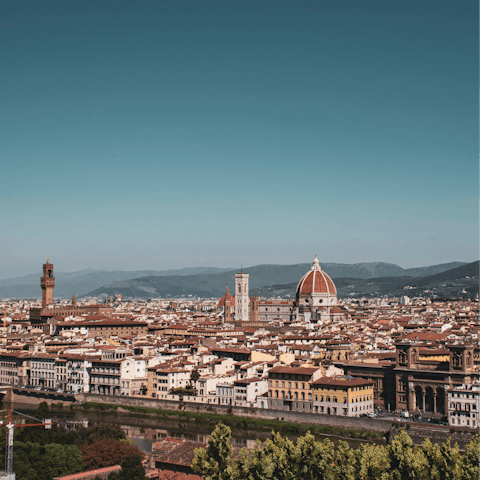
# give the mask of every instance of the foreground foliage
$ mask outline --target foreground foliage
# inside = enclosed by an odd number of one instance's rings
[[[239,458],[234,460],[231,444],[231,429],[220,423],[215,429],[207,449],[196,449],[192,469],[206,480],[408,480],[420,479],[425,480],[475,480],[479,478],[479,438],[476,434],[462,454],[456,445],[452,447],[449,439],[441,445],[432,443],[429,439],[425,440],[422,446],[415,446],[407,433],[402,430],[389,445],[364,444],[357,449],[351,449],[345,441],[339,441],[336,448],[331,440],[316,441],[314,436],[309,432],[304,436],[299,437],[295,443],[277,433],[272,432],[272,438],[267,440],[264,447],[258,439],[253,450],[241,449]]]
[[[138,448],[127,441],[111,439],[112,440],[100,440],[90,445],[84,445],[80,447],[83,455],[82,458],[86,470],[93,470],[119,464],[121,464],[127,457],[138,456],[141,460],[142,454]]]
[[[143,480],[145,472],[141,462],[143,453],[126,439],[123,431],[120,427],[111,425],[98,425],[86,427],[79,423],[76,428],[68,430],[63,427],[53,424],[51,429],[46,430],[43,426],[20,428],[14,428],[13,467],[17,480],[50,480],[55,477],[71,474],[102,467],[125,463],[126,476],[117,476],[115,480],[125,480],[129,477],[133,480]],[[50,412],[47,405],[43,402],[33,417],[41,419],[50,417]],[[0,458],[5,458],[6,428],[0,428]]]

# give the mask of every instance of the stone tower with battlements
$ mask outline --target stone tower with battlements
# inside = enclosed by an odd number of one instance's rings
[[[242,272],[235,274],[235,322],[249,322],[249,274],[248,274]]]
[[[43,276],[41,277],[42,299],[42,309],[48,308],[48,307],[53,304],[53,290],[55,285],[54,268],[53,264],[49,262],[48,257],[47,258],[47,263],[43,264]]]

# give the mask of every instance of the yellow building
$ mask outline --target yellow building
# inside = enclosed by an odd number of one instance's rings
[[[311,383],[321,376],[321,367],[305,367],[277,366],[268,371],[268,393],[269,409],[286,410],[306,412],[312,412],[312,398]]]
[[[346,377],[322,377],[312,382],[311,386],[313,391],[313,413],[347,416],[357,416],[373,414],[374,410],[373,391],[373,382],[371,381],[358,378]]]
[[[159,366],[155,366],[147,368],[147,391],[146,396],[150,398],[156,398],[157,396],[157,380],[156,371],[158,367]]]

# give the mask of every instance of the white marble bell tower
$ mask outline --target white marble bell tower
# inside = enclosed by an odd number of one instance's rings
[[[249,321],[249,274],[243,272],[235,274],[235,322],[241,322],[239,321],[245,322]]]

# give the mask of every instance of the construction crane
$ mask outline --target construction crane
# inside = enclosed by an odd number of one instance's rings
[[[0,476],[0,479],[12,480],[16,479],[13,473],[13,450],[14,428],[38,426],[45,426],[45,429],[52,429],[52,423],[51,419],[44,419],[43,421],[34,417],[12,410],[8,410],[7,422],[3,421],[0,423],[0,427],[7,427],[5,462],[5,470],[6,476]],[[12,412],[38,421],[43,423],[21,424],[15,424],[12,417]]]

